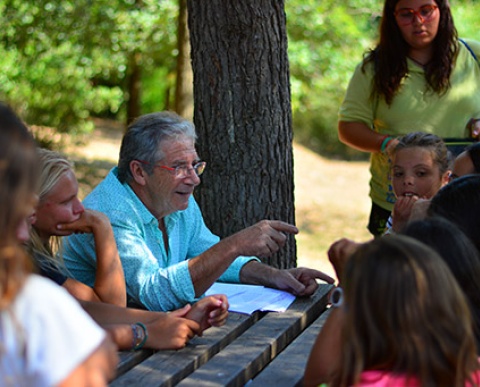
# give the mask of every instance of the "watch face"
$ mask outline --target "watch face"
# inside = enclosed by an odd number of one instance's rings
[[[330,296],[330,301],[333,307],[340,307],[343,303],[343,289],[339,287],[336,287],[332,292]]]

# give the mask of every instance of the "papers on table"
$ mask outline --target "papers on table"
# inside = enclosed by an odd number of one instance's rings
[[[219,294],[223,294],[227,295],[229,304],[229,311],[241,313],[250,314],[257,310],[264,311],[284,312],[295,299],[295,296],[290,293],[283,291],[254,285],[234,284],[222,283],[216,282],[207,290],[206,295]]]

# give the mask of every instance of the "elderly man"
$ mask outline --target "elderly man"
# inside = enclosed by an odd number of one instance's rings
[[[196,300],[216,281],[255,284],[287,290],[297,295],[311,295],[317,287],[316,278],[333,283],[333,278],[313,269],[299,268],[280,270],[261,263],[257,257],[265,257],[277,251],[286,241],[285,233],[298,233],[298,228],[282,221],[262,221],[221,240],[210,232],[204,223],[200,210],[192,194],[198,184],[206,164],[199,159],[195,149],[196,134],[193,124],[170,111],[143,115],[130,125],[122,140],[118,167],[112,169],[106,178],[84,200],[85,207],[104,212],[111,221],[125,274],[129,301],[151,310],[171,310]],[[71,235],[65,244],[64,259],[67,267],[75,278],[91,286],[95,280],[95,256],[94,243],[90,235]]]

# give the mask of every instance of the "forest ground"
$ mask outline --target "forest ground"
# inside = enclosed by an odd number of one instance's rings
[[[331,243],[342,237],[346,237],[363,242],[371,237],[366,228],[370,206],[368,194],[368,183],[369,175],[367,162],[351,162],[326,159],[294,142],[294,170],[296,223],[301,232],[297,235],[297,264],[322,270],[331,275],[335,274],[328,261],[326,252]],[[79,195],[82,199],[108,172],[117,161],[122,131],[122,127],[115,122],[105,121],[98,121],[96,130],[85,140],[84,145],[67,146],[66,153],[75,163],[77,175],[80,183]]]

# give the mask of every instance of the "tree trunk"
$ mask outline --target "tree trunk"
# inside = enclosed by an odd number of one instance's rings
[[[130,55],[129,66],[129,73],[127,81],[127,89],[128,93],[127,104],[127,126],[136,118],[140,116],[141,112],[140,104],[141,104],[140,97],[141,99],[141,69],[139,65],[141,55],[139,52],[135,52]]]
[[[187,15],[188,14],[187,9],[186,0],[179,0],[179,12],[177,32],[177,45],[178,49],[177,64],[176,88],[175,93],[175,111],[184,118],[191,120],[193,119],[193,74],[190,59],[190,40],[188,28]]]
[[[286,19],[283,0],[249,0],[237,1],[215,0],[205,1],[187,0],[192,51],[192,60],[194,76],[194,120],[199,137],[197,149],[199,154],[208,164],[200,186],[196,189],[196,197],[203,212],[207,225],[219,236],[224,237],[264,219],[277,219],[295,224],[292,133],[288,55],[287,50]],[[289,235],[286,247],[264,262],[280,268],[296,266],[296,246],[294,237]]]

